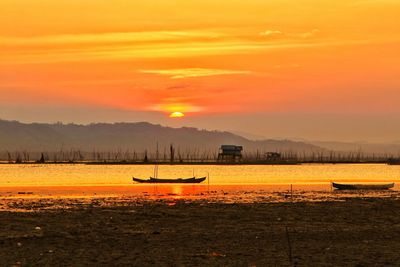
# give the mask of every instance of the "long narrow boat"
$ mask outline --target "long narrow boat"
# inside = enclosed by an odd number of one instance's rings
[[[203,177],[195,178],[197,177],[187,178],[168,179],[155,178],[151,177],[148,179],[143,179],[132,177],[133,181],[140,183],[199,183],[203,182],[206,178],[207,177]]]
[[[394,187],[394,183],[382,184],[341,184],[332,182],[332,186],[337,189],[342,190],[387,190]]]

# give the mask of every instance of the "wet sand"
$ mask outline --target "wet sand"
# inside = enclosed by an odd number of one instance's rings
[[[398,193],[384,193],[380,197],[361,194],[342,194],[320,201],[287,201],[287,194],[276,194],[282,201],[274,201],[269,198],[256,201],[227,201],[223,197],[190,199],[173,196],[155,199],[132,197],[76,199],[1,198],[3,209],[0,214],[0,266],[207,266],[398,266],[400,259],[400,201]]]

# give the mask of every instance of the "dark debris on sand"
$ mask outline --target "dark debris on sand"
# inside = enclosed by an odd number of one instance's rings
[[[337,202],[251,203],[232,204],[176,201],[172,204],[164,202],[128,203],[112,206],[84,205],[70,209],[61,208],[29,212],[18,212],[4,211],[0,212],[0,266],[399,266],[400,260],[400,201],[393,199],[381,199],[352,199]]]

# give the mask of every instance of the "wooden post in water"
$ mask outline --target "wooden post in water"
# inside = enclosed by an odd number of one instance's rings
[[[209,171],[207,175],[208,189],[208,195],[210,192],[210,177],[209,179],[210,175],[209,177]]]
[[[293,201],[293,186],[291,183],[290,187],[291,197],[291,201]]]

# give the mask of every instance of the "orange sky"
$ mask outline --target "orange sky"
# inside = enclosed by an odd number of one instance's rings
[[[400,113],[400,2],[396,0],[358,0],[338,1],[316,0],[221,0],[183,1],[152,0],[142,1],[114,0],[39,0],[31,1],[1,0],[0,8],[0,105],[12,104],[38,106],[55,105],[112,108],[130,111],[184,112],[191,116],[203,116],[221,113],[235,114],[267,112],[352,113]]]

